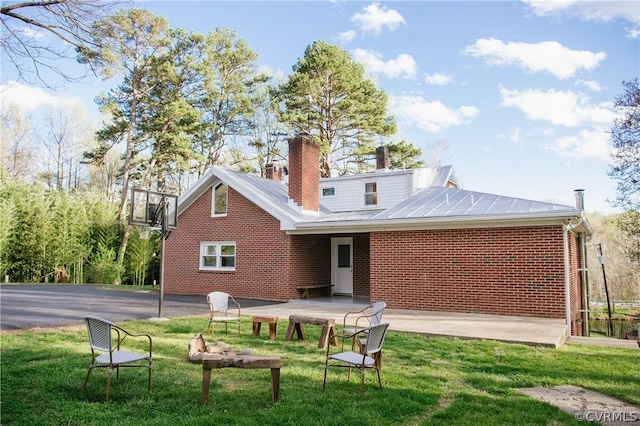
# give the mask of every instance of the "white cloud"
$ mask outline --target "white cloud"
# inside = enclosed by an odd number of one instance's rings
[[[436,73],[434,74],[425,74],[425,82],[429,84],[444,86],[453,83],[453,77],[449,75],[441,73]]]
[[[389,78],[411,78],[415,76],[417,72],[417,66],[413,57],[408,54],[399,54],[396,59],[392,59],[384,61],[381,54],[372,50],[356,49],[353,54],[354,59],[363,65],[367,71],[376,74],[382,73]]]
[[[546,148],[556,152],[559,156],[578,160],[587,159],[593,159],[605,162],[610,162],[611,158],[610,156],[611,148],[609,144],[609,134],[605,128],[582,129],[577,135],[566,137],[556,139],[552,144],[545,145]]]
[[[25,112],[33,111],[43,107],[48,108],[60,108],[81,106],[82,102],[79,98],[71,97],[65,97],[58,94],[52,94],[47,92],[41,88],[29,86],[15,82],[9,82],[6,84],[0,84],[0,109],[4,108],[10,104],[18,105]]]
[[[594,124],[611,124],[615,116],[614,112],[605,105],[590,104],[588,97],[569,91],[557,91],[553,90],[543,91],[530,89],[523,91],[511,90],[500,86],[499,90],[502,97],[502,106],[519,108],[529,119],[547,121],[555,125],[571,127]]]
[[[610,22],[618,19],[622,19],[636,23],[640,22],[640,7],[636,1],[602,1],[558,0],[554,1],[546,0],[522,0],[529,5],[536,15],[541,16],[559,15],[562,14],[573,17],[578,17],[586,20],[600,22]]]
[[[356,37],[356,32],[353,30],[347,30],[349,31],[342,32],[336,37],[337,41],[343,44],[349,43],[351,41]]]
[[[530,43],[512,42],[506,43],[491,37],[490,39],[478,39],[475,44],[467,46],[463,52],[477,58],[484,58],[487,63],[500,66],[517,65],[522,67],[529,72],[535,73],[545,71],[554,75],[561,79],[565,79],[574,76],[578,71],[583,70],[589,71],[597,67],[607,56],[604,52],[595,53],[588,51],[569,49],[554,41],[548,41],[536,43]]]
[[[35,40],[39,40],[40,41],[49,38],[48,33],[43,30],[35,30],[29,26],[25,26],[15,31],[20,33],[25,37]]]
[[[505,135],[500,135],[504,138],[509,140],[517,145],[522,145],[523,141],[522,133],[522,129],[519,127],[514,127],[510,129],[510,131]]]
[[[600,1],[558,0],[554,1],[546,0],[523,0],[533,11],[538,16],[563,16],[597,22],[611,22],[618,19],[625,20],[633,24],[633,26],[627,29],[627,37],[634,39],[638,38],[640,34],[640,4],[636,1]]]
[[[595,81],[589,81],[577,79],[575,83],[577,85],[581,85],[588,88],[590,90],[596,92],[598,92],[602,90],[602,88],[599,82]]]
[[[388,9],[378,3],[372,3],[363,7],[363,12],[354,14],[350,19],[353,22],[360,28],[363,33],[371,32],[375,34],[380,34],[385,27],[393,31],[397,29],[401,25],[405,24],[405,21],[402,15],[394,9]]]
[[[462,106],[456,109],[452,109],[438,101],[434,101],[430,102],[419,96],[400,96],[396,97],[390,97],[390,107],[397,119],[403,123],[416,126],[426,131],[433,133],[437,133],[443,129],[464,124],[477,116],[479,111],[476,107],[468,106]]]

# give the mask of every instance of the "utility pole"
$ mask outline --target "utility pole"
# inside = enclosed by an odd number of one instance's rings
[[[607,282],[606,277],[605,267],[602,250],[602,244],[599,243],[597,253],[598,263],[600,263],[602,271],[608,310],[608,326],[609,334],[611,337],[614,333],[613,328],[611,307]]]

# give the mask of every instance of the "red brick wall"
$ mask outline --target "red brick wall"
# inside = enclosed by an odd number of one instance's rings
[[[370,264],[369,259],[370,255],[369,246],[369,234],[353,234],[345,236],[353,237],[353,294],[356,296],[369,296],[370,288]]]
[[[178,229],[174,230],[166,241],[165,278],[164,291],[169,294],[196,294],[203,295],[216,290],[228,292],[235,297],[245,297],[263,299],[285,300],[291,297],[292,292],[288,283],[289,269],[290,237],[280,230],[280,222],[229,187],[228,200],[228,213],[226,217],[211,217],[211,189],[204,194],[180,216]],[[236,271],[199,271],[200,241],[236,241]]]
[[[385,300],[390,308],[397,308],[438,311],[566,318],[563,242],[563,232],[561,226],[551,227],[468,229],[401,232],[375,232],[370,235],[371,289],[371,300]]]

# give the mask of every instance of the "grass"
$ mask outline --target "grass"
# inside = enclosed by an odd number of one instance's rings
[[[188,362],[188,344],[192,336],[206,328],[208,318],[198,317],[172,318],[169,322],[131,321],[120,324],[131,332],[152,334],[154,342],[154,367],[151,393],[146,390],[146,369],[124,369],[112,385],[110,402],[105,403],[106,372],[101,369],[93,371],[86,390],[80,389],[91,357],[84,326],[1,333],[1,421],[3,425],[211,425],[335,425],[358,424],[383,425],[581,425],[570,415],[548,404],[534,400],[517,391],[518,387],[576,385],[602,392],[640,407],[639,355],[637,350],[571,345],[556,349],[495,342],[421,336],[390,331],[385,342],[382,374],[383,390],[378,389],[373,371],[366,375],[366,396],[361,397],[357,374],[347,383],[345,369],[329,369],[327,391],[322,391],[324,351],[317,348],[320,327],[307,326],[307,342],[283,342],[287,323],[279,322],[278,338],[271,342],[265,329],[260,337],[252,337],[250,318],[243,319],[242,334],[218,332],[215,336],[237,350],[249,348],[257,355],[279,355],[284,365],[281,374],[281,400],[274,405],[271,400],[269,370],[215,369],[212,375],[210,402],[204,406],[200,405],[202,366]]]

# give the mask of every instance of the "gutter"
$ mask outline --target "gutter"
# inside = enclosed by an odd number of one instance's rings
[[[420,229],[447,229],[481,227],[511,227],[527,225],[558,225],[558,219],[563,222],[579,219],[574,227],[582,226],[582,210],[568,210],[557,212],[547,212],[539,214],[526,213],[473,216],[456,216],[425,218],[426,217],[402,219],[362,220],[320,221],[300,222],[293,224],[293,228],[285,229],[289,234],[352,232],[392,231],[397,230]]]

